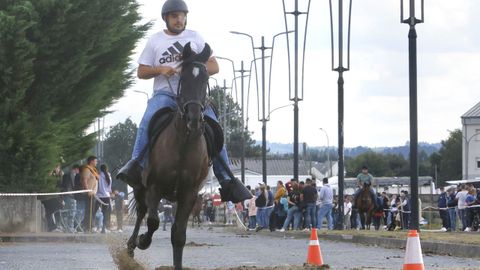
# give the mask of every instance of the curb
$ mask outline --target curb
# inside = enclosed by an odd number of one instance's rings
[[[0,243],[14,243],[51,242],[88,243],[97,243],[101,244],[106,242],[106,236],[99,234],[50,234],[52,235],[44,234],[39,235],[31,234],[26,235],[0,235]]]

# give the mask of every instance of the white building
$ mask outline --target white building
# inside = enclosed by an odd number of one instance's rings
[[[462,137],[463,135],[462,151],[463,155],[462,160],[462,175],[463,179],[471,179],[480,178],[480,102],[473,107],[461,116],[462,124]]]

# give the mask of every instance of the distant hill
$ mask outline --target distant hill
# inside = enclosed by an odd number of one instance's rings
[[[345,157],[355,157],[361,154],[369,151],[373,151],[378,153],[389,154],[400,154],[406,158],[408,158],[410,147],[408,143],[404,146],[384,147],[377,147],[373,148],[362,146],[351,148],[345,148]],[[269,154],[286,154],[293,153],[293,144],[271,143],[267,141],[267,149],[269,149]],[[424,151],[428,155],[439,151],[441,147],[441,143],[431,143],[419,142],[419,152]],[[300,145],[299,154],[303,153],[303,147],[301,143]],[[313,149],[323,149],[326,147],[313,147]],[[258,140],[256,144],[260,145],[262,144]]]

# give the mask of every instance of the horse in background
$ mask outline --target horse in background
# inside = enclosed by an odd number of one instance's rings
[[[203,206],[203,196],[202,194],[198,194],[197,198],[194,204],[191,215],[192,215],[192,227],[195,227],[195,222],[197,222],[198,227],[201,227],[202,220],[201,217],[200,213],[201,213]]]
[[[374,202],[372,200],[370,190],[370,185],[369,185],[365,183],[364,184],[360,192],[360,193],[356,199],[355,203],[357,210],[357,211],[360,216],[361,224],[361,229],[365,231],[365,228],[370,231],[370,226],[372,221],[372,217],[375,206]]]
[[[200,54],[196,54],[191,50],[190,43],[187,43],[184,48],[182,59],[183,60],[177,99],[177,109],[173,113],[173,119],[157,137],[152,137],[149,154],[148,163],[142,174],[144,188],[134,190],[135,199],[137,203],[136,210],[137,219],[132,234],[127,243],[127,252],[132,258],[136,247],[143,250],[150,246],[153,234],[159,228],[159,219],[157,210],[160,200],[164,198],[177,204],[174,222],[171,229],[171,242],[173,250],[173,263],[176,270],[182,269],[182,263],[183,251],[186,240],[186,231],[189,217],[199,192],[203,185],[208,174],[209,164],[209,159],[206,142],[204,135],[205,123],[203,112],[206,106],[206,99],[209,75],[206,67],[206,63],[212,53],[208,43]],[[140,226],[148,211],[147,225],[148,229],[146,233],[139,235]]]

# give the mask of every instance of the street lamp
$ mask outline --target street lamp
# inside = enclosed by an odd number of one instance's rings
[[[251,41],[253,56],[254,59],[256,59],[255,54],[255,49],[261,50],[262,68],[262,115],[261,119],[258,120],[262,122],[262,177],[265,184],[267,183],[266,150],[266,122],[268,121],[266,117],[266,98],[265,93],[266,89],[265,82],[265,60],[268,56],[265,56],[265,50],[270,49],[273,51],[274,41],[276,37],[282,34],[288,34],[288,31],[279,33],[273,36],[272,45],[271,47],[265,47],[265,39],[263,35],[261,38],[261,47],[254,47],[253,37],[249,34],[236,31],[230,31],[230,33],[239,35],[243,35],[249,37]],[[253,61],[255,65],[255,70],[257,89],[258,94],[258,77],[257,70],[256,61]],[[267,105],[270,107],[270,104]]]
[[[469,176],[468,166],[469,158],[469,144],[470,142],[475,136],[480,135],[480,132],[477,132],[472,135],[467,139],[467,137],[463,135],[463,131],[461,134],[464,140],[465,144],[465,153],[464,157],[465,161],[465,180],[468,180]],[[450,130],[449,130],[446,130],[452,133],[454,132]]]
[[[417,112],[417,53],[416,40],[417,36],[415,28],[416,23],[424,23],[424,1],[422,0],[420,5],[421,13],[421,19],[417,19],[415,16],[415,0],[409,0],[409,17],[404,19],[404,7],[403,0],[401,0],[401,12],[400,17],[402,23],[408,24],[410,28],[408,36],[409,40],[409,87],[410,131],[410,180],[412,204],[411,211],[411,220],[410,229],[415,230],[419,230],[419,220],[418,197],[418,135]]]
[[[332,10],[332,0],[329,1],[330,13],[331,39],[331,44],[332,56],[331,60],[332,64],[332,70],[338,72],[338,153],[338,186],[339,190],[338,199],[338,206],[337,221],[335,225],[335,229],[343,230],[343,222],[344,204],[343,200],[344,192],[344,85],[343,72],[350,70],[350,32],[351,14],[352,0],[347,0],[348,5],[344,8],[343,0],[333,0],[333,1],[338,2],[338,23],[337,27],[338,31],[338,53],[338,66],[335,67],[334,31],[334,21],[333,19],[334,15]],[[343,14],[345,8],[348,13],[347,22],[347,35],[346,40],[347,44],[347,55],[346,66],[344,66],[343,50],[344,48],[344,38],[343,25],[345,20]]]
[[[299,12],[298,0],[294,0],[294,11],[288,13],[286,10],[285,0],[282,0],[284,17],[285,28],[288,32],[287,15],[294,15],[294,85],[293,98],[292,96],[290,76],[291,76],[290,63],[290,51],[288,35],[287,36],[288,65],[289,71],[289,97],[294,103],[293,107],[294,115],[294,123],[293,154],[294,159],[293,170],[293,178],[298,180],[299,168],[298,170],[299,162],[298,154],[299,138],[299,117],[298,102],[303,100],[303,87],[305,56],[305,48],[310,6],[311,0],[308,1],[307,12]],[[299,52],[298,29],[300,15],[306,15],[304,37],[303,42],[302,65],[302,72],[301,76],[302,82],[301,95],[299,96]]]
[[[277,107],[270,111],[269,112],[268,116],[267,117],[267,121],[270,121],[270,115],[275,111],[289,106],[293,106],[295,104],[288,104],[281,106]]]
[[[327,140],[327,157],[329,165],[329,177],[332,177],[332,165],[330,157],[329,146],[329,137],[327,133],[323,128],[319,128],[319,130],[323,131],[326,136]]]

